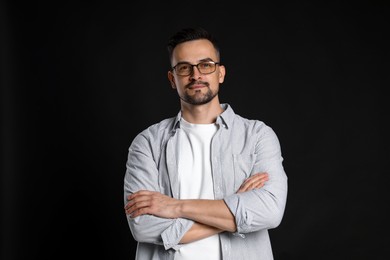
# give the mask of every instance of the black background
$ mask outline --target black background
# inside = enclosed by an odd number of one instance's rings
[[[134,259],[135,245],[123,211],[123,181],[128,146],[137,133],[151,124],[178,113],[179,102],[167,79],[169,65],[166,43],[169,36],[182,27],[199,24],[216,35],[221,45],[222,62],[228,70],[220,94],[221,101],[231,104],[235,112],[245,117],[262,120],[273,128],[280,138],[286,173],[289,178],[289,194],[284,219],[278,228],[270,231],[275,259],[385,259],[389,254],[388,212],[389,150],[388,134],[389,42],[389,6],[385,0],[347,4],[342,2],[321,4],[315,2],[252,4],[242,2],[229,4],[225,1],[133,2],[122,4],[112,2],[98,3],[53,1],[49,3],[8,1],[0,4],[1,33],[0,37],[1,51],[1,260],[26,259],[72,259],[77,257],[89,259]]]

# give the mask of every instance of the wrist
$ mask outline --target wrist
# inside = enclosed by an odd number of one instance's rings
[[[184,217],[184,214],[185,200],[183,200],[177,199],[176,202],[175,209],[174,207],[175,213],[175,215],[178,217],[176,218],[180,218]]]

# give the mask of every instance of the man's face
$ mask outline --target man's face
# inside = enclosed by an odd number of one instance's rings
[[[192,68],[192,73],[187,76],[183,76],[177,75],[176,71],[168,71],[168,77],[173,88],[176,89],[181,100],[192,105],[199,105],[207,103],[214,99],[218,94],[219,88],[219,84],[224,81],[225,69],[223,65],[216,65],[216,69],[215,72],[208,74],[202,74],[195,65]],[[176,46],[173,52],[172,62],[173,67],[179,63],[187,63],[194,65],[198,64],[201,62],[210,61],[219,62],[219,60],[215,49],[210,41],[203,39],[199,40],[195,40],[182,43]]]

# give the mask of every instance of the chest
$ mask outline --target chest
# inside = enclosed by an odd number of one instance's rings
[[[168,195],[178,198],[180,197],[180,169],[186,168],[181,163],[193,160],[191,153],[195,150],[201,160],[207,160],[207,163],[210,167],[211,180],[215,199],[220,199],[236,192],[246,178],[255,172],[256,164],[259,155],[255,153],[256,143],[256,138],[252,137],[238,136],[236,135],[232,136],[222,131],[217,131],[213,137],[208,141],[203,143],[203,148],[198,148],[202,145],[195,149],[187,142],[185,149],[180,149],[181,135],[179,134],[168,140],[163,150],[159,165],[159,184],[162,192]],[[188,159],[183,161],[183,157]]]

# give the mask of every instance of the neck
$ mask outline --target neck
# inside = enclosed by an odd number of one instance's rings
[[[206,104],[200,105],[192,105],[181,101],[181,107],[182,117],[188,122],[195,124],[210,124],[215,122],[217,118],[223,111],[219,102],[218,98],[214,98],[213,100]]]

